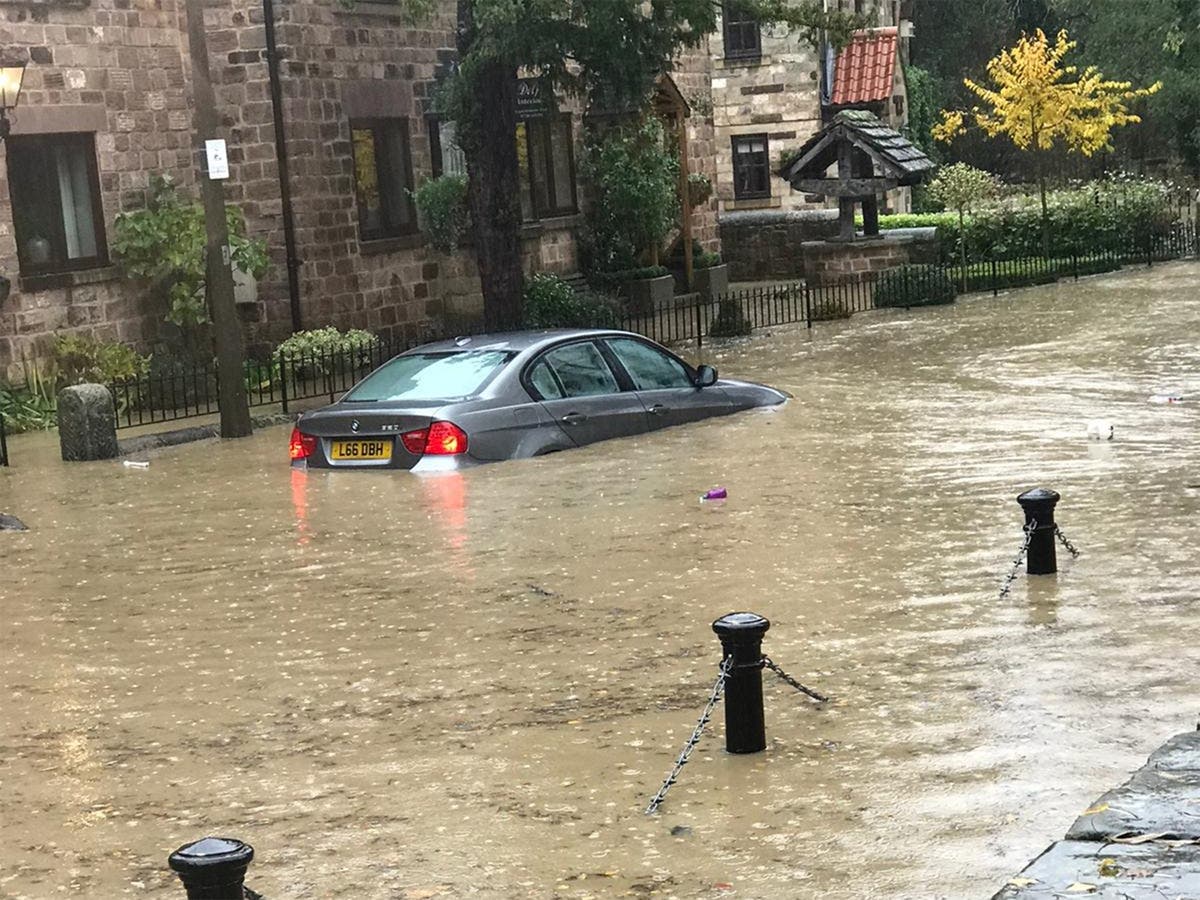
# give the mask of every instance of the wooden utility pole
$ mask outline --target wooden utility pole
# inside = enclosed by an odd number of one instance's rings
[[[210,314],[213,322],[218,364],[218,384],[221,432],[223,438],[247,437],[252,433],[244,376],[244,352],[240,327],[237,317],[223,181],[227,175],[212,169],[211,165],[207,167],[200,180],[206,224],[206,290]],[[218,118],[214,91],[211,83],[204,20],[204,0],[186,0],[196,144],[198,149],[218,137]]]

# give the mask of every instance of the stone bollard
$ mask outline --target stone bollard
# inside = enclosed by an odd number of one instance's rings
[[[244,884],[245,874],[254,855],[252,846],[235,839],[207,837],[197,842],[183,846],[170,855],[168,861],[170,868],[178,874],[186,890],[188,900],[243,900],[246,895]]]
[[[58,394],[57,413],[62,460],[67,461],[85,461],[111,459],[119,455],[116,427],[116,415],[110,391],[101,384],[84,384],[66,388]]]
[[[1036,523],[1030,536],[1027,557],[1027,574],[1033,575],[1055,574],[1057,570],[1055,508],[1061,497],[1056,491],[1039,488],[1022,494],[1016,499],[1025,512],[1025,526],[1028,531],[1031,524]]]
[[[763,667],[762,640],[770,626],[768,619],[753,613],[742,612],[729,614],[718,619],[711,625],[723,645],[723,661],[732,657],[732,665],[725,686],[726,740],[727,752],[740,754],[760,752],[766,748],[765,722],[762,686],[762,671]]]

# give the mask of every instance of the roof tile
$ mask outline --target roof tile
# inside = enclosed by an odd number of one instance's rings
[[[898,32],[895,27],[863,30],[855,33],[851,42],[839,55],[836,62],[834,84],[831,101],[834,106],[871,102],[887,101],[892,95],[897,53]]]

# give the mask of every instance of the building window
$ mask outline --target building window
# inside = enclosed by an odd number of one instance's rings
[[[467,175],[466,157],[457,141],[456,126],[454,122],[430,118],[428,122],[433,177],[445,175]]]
[[[523,216],[527,221],[575,214],[577,210],[573,132],[570,115],[557,116],[532,118],[519,123],[517,131],[517,148],[521,169],[521,199]]]
[[[771,175],[769,161],[769,144],[767,134],[736,136],[732,140],[735,198],[740,199],[767,198],[771,196]]]
[[[416,217],[410,192],[413,186],[408,123],[405,118],[352,120],[350,124],[360,240],[367,241],[394,237],[414,233],[417,229]]]
[[[107,265],[107,258],[94,135],[77,133],[10,137],[7,141],[7,168],[19,265],[22,274],[56,273]]]
[[[761,56],[761,30],[760,23],[749,11],[735,3],[727,3],[723,5],[722,14],[725,58],[736,59],[757,58]]]

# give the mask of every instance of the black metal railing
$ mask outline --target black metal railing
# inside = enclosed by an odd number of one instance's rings
[[[1187,220],[1159,233],[1139,236],[1120,247],[1053,257],[988,258],[909,265],[877,272],[865,272],[813,282],[789,282],[728,292],[714,300],[690,294],[652,311],[631,312],[623,316],[618,326],[665,344],[702,343],[709,338],[769,327],[846,319],[871,310],[949,302],[957,292],[993,292],[1107,272],[1126,266],[1200,255],[1196,223]],[[335,400],[371,371],[411,347],[454,335],[426,333],[327,350],[298,353],[276,352],[271,358],[246,363],[245,373],[248,402],[252,408],[279,406],[285,413],[302,400]],[[219,406],[215,361],[169,368],[110,384],[120,429],[217,414]],[[474,333],[468,327],[454,334]]]
[[[9,466],[9,457],[8,452],[6,430],[4,416],[0,414],[0,467],[5,467]]]

